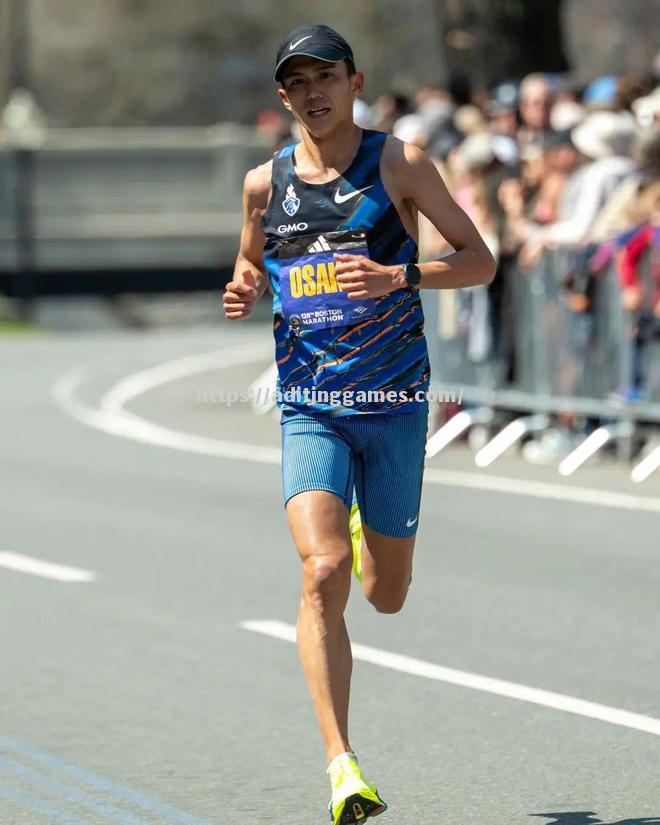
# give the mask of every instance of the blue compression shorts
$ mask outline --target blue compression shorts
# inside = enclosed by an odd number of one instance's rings
[[[418,526],[427,428],[428,404],[421,404],[413,412],[395,414],[381,413],[338,416],[292,412],[282,414],[282,475],[285,505],[294,495],[311,490],[325,490],[337,494],[349,510],[355,497],[359,506],[362,522],[376,532],[393,537],[408,537],[414,535]]]

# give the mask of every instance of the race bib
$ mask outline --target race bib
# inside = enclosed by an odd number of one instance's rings
[[[362,231],[346,230],[302,236],[281,241],[279,247],[280,273],[280,289],[283,315],[291,328],[302,330],[349,326],[364,320],[376,317],[376,304],[373,298],[357,301],[351,300],[340,289],[335,277],[335,264],[333,252],[369,256],[366,233]]]

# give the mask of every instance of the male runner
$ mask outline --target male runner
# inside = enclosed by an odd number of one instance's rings
[[[304,570],[297,636],[300,657],[325,744],[332,794],[329,808],[332,825],[348,825],[385,811],[386,806],[375,787],[364,778],[348,737],[348,715],[352,654],[343,615],[349,594],[353,557],[349,519],[355,489],[362,525],[351,519],[352,531],[362,538],[356,549],[364,595],[380,613],[395,613],[402,608],[411,580],[413,550],[418,523],[427,421],[429,369],[419,288],[456,288],[488,283],[494,275],[494,261],[470,220],[452,199],[426,153],[382,133],[360,129],[352,120],[353,103],[363,89],[363,75],[356,71],[352,50],[343,37],[327,26],[311,25],[293,30],[278,50],[275,72],[279,98],[298,123],[303,142],[279,151],[271,161],[247,173],[244,189],[244,224],[233,278],[223,295],[226,318],[245,319],[270,282],[273,294],[274,327],[283,437],[283,483],[287,518]],[[417,211],[424,213],[456,251],[443,259],[417,266]]]

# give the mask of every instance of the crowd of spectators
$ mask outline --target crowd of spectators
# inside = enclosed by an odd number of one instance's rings
[[[428,151],[452,194],[478,228],[499,263],[497,276],[490,286],[476,289],[468,297],[446,296],[460,317],[467,304],[470,329],[467,346],[470,358],[476,362],[492,357],[494,351],[506,361],[505,382],[515,382],[515,326],[518,322],[511,298],[511,280],[526,276],[550,250],[564,250],[563,297],[571,312],[589,314],[594,281],[604,269],[617,269],[621,306],[631,315],[636,365],[630,386],[619,388],[629,401],[645,398],[649,368],[644,359],[647,344],[660,336],[660,57],[655,71],[603,76],[584,86],[572,85],[562,77],[538,73],[471,94],[468,100],[457,100],[444,86],[424,85],[411,96],[392,93],[381,95],[371,103],[357,99],[353,115],[360,126],[385,131]],[[428,260],[448,253],[446,241],[428,221],[420,223],[420,260]],[[279,139],[290,143],[285,127]],[[261,127],[275,126],[266,118]]]

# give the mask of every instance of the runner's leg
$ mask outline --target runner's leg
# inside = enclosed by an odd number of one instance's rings
[[[379,533],[362,524],[362,568],[363,572],[362,585],[364,594],[379,613],[395,613],[401,610],[404,604],[412,578],[413,554],[415,543],[415,536],[407,538],[395,538]]]
[[[297,638],[301,662],[318,719],[325,745],[328,764],[339,754],[352,750],[348,736],[348,714],[352,659],[351,647],[343,614],[348,600],[351,581],[352,552],[348,524],[348,509],[340,497],[328,491],[314,490],[297,494],[289,500],[286,509],[289,525],[303,565],[302,593],[297,626]]]
[[[364,439],[363,449],[355,464],[355,483],[362,524],[362,588],[367,598],[380,613],[397,613],[403,606],[411,583],[416,532],[418,527],[426,440],[428,408],[424,405],[414,412],[396,415],[373,416],[366,423],[368,434]]]

